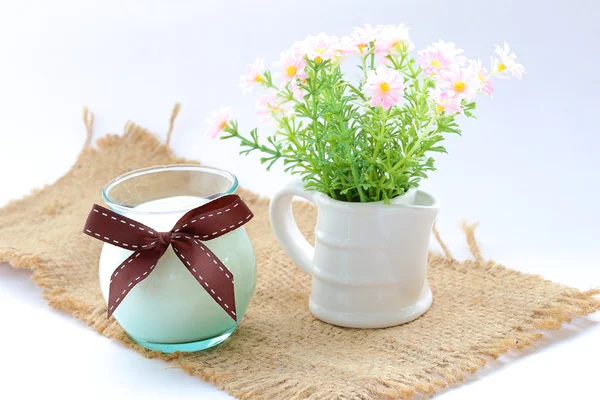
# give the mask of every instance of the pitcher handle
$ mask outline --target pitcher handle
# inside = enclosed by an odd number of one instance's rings
[[[314,249],[302,234],[299,229],[295,221],[292,210],[292,201],[294,196],[298,196],[303,198],[314,204],[317,192],[308,191],[304,189],[303,184],[301,180],[295,180],[283,187],[275,194],[270,203],[269,214],[272,229],[280,245],[290,258],[303,270],[307,273],[312,275],[315,269],[313,261],[314,257]]]

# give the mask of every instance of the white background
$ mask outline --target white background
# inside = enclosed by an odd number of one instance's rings
[[[232,106],[243,130],[252,128],[258,121],[254,114],[254,96],[242,96],[236,85],[246,63],[263,56],[269,65],[294,40],[323,31],[342,36],[361,23],[404,23],[411,27],[411,36],[419,49],[440,38],[456,42],[469,56],[487,61],[495,43],[509,42],[528,72],[522,81],[499,81],[495,97],[478,102],[477,120],[462,120],[463,136],[447,139],[448,156],[439,156],[438,169],[422,186],[440,197],[443,206],[438,221],[439,230],[457,257],[468,255],[458,224],[459,220],[481,221],[478,236],[484,255],[509,266],[585,290],[600,285],[598,253],[600,215],[597,211],[600,131],[597,120],[600,104],[598,7],[594,1],[371,1],[253,1],[201,2],[0,2],[0,205],[56,180],[70,168],[85,139],[80,110],[86,104],[96,113],[96,134],[119,133],[128,118],[165,137],[172,105],[178,100],[183,106],[171,144],[177,154],[236,172],[243,186],[269,196],[289,178],[280,171],[265,173],[255,157],[238,157],[236,143],[212,141],[204,137],[204,120],[211,110],[222,105]],[[5,264],[0,266],[0,398],[38,396],[143,397],[228,398],[226,394],[159,361],[147,360],[84,327],[81,323],[48,308],[26,271],[15,271]],[[508,355],[459,388],[441,394],[440,399],[521,398],[588,398],[598,391],[596,362],[600,356],[598,315],[554,333],[524,356]]]

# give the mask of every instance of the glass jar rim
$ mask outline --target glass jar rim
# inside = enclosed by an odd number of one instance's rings
[[[121,205],[116,203],[110,199],[109,194],[110,190],[118,185],[130,179],[145,175],[156,173],[172,171],[189,171],[209,173],[222,176],[231,182],[230,187],[224,192],[210,198],[220,197],[225,195],[234,193],[238,186],[238,180],[236,176],[228,171],[222,169],[194,164],[169,164],[167,165],[158,165],[130,171],[116,177],[111,180],[103,187],[102,194],[103,201],[113,210],[118,213],[154,215],[168,214],[185,212],[189,210],[206,203],[201,201],[196,205],[162,211],[152,211],[154,210],[143,211],[137,210],[133,207]]]

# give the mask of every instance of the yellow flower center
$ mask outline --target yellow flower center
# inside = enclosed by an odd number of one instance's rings
[[[453,85],[454,91],[457,92],[462,92],[464,91],[466,87],[466,83],[463,81],[456,81]]]
[[[364,44],[358,44],[357,47],[360,53],[362,53],[365,48],[368,45]]]
[[[431,61],[431,66],[432,66],[439,69],[442,66],[439,60],[434,59],[434,60]]]
[[[260,82],[264,82],[264,78],[259,74],[257,74],[254,79],[255,82],[260,83]]]
[[[285,71],[286,75],[291,78],[295,76],[297,72],[297,68],[295,66],[291,65],[285,69]]]
[[[394,49],[403,50],[404,44],[404,42],[400,40],[393,42],[391,47]]]
[[[380,88],[383,93],[388,93],[390,91],[390,87],[388,83],[387,82],[383,82],[381,83],[380,84]]]
[[[505,64],[503,63],[499,63],[497,67],[499,73],[500,72],[501,72],[507,69]]]
[[[483,84],[485,83],[485,79],[482,73],[478,73],[478,77],[481,83]]]
[[[436,110],[439,114],[440,113],[444,111],[444,108],[439,104],[437,104],[436,106]]]
[[[223,121],[219,124],[219,131],[221,131],[226,127],[227,123],[227,121],[225,120]]]
[[[315,48],[314,51],[319,54],[322,55],[325,53],[325,48]],[[315,60],[317,63],[321,63],[323,60],[324,59],[320,56],[316,56],[315,59]]]

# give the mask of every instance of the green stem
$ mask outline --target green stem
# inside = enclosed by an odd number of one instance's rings
[[[352,167],[351,167],[353,178],[357,187],[357,191],[358,191],[361,202],[367,202],[367,198],[362,187],[359,182],[359,180],[358,171],[355,163],[352,163]]]
[[[354,156],[353,151],[356,147],[355,138],[346,137],[348,144],[345,148],[345,152],[351,167],[352,178],[357,189],[359,196],[361,202],[367,202],[368,200],[361,185],[357,165],[354,161]],[[343,116],[343,109],[339,108],[335,108],[333,111],[334,116],[337,123],[339,132],[348,132]],[[330,84],[328,86],[325,95],[327,96],[326,101],[333,105],[343,94],[332,93]],[[346,193],[348,199],[349,193]],[[350,195],[349,199],[351,199]]]
[[[271,149],[264,145],[262,145],[252,140],[250,140],[243,136],[234,128],[230,127],[226,127],[223,131],[230,134],[230,136],[222,136],[220,140],[228,139],[234,137],[238,138],[240,141],[240,145],[243,146],[250,147],[251,149],[250,151],[254,150],[258,150],[264,153],[267,153],[280,158],[284,155],[277,149]]]
[[[318,117],[317,113],[318,109],[318,97],[316,94],[316,90],[318,71],[310,67],[308,79],[311,92],[310,94],[312,106],[311,117],[312,122],[311,125],[315,140],[315,147],[321,166],[319,169],[319,176],[325,186],[328,190],[332,198],[336,198],[335,192],[331,186],[331,183],[327,174],[327,168],[324,168],[325,160],[323,144],[318,125]],[[306,101],[307,108],[309,104],[308,101]]]
[[[379,154],[380,149],[382,142],[383,135],[385,134],[386,125],[387,121],[387,115],[383,107],[380,107],[381,122],[379,135],[376,139],[376,142],[374,152],[372,158],[376,161]]]
[[[418,138],[413,144],[410,149],[401,160],[392,167],[392,168],[387,172],[391,174],[404,165],[408,159],[410,159],[417,148],[419,147],[422,140],[421,138]]]
[[[297,104],[304,104],[296,98],[290,90],[286,88],[287,92],[275,85],[270,81],[265,81],[261,83],[264,86],[275,90],[280,94],[281,94],[285,101],[292,101],[296,103]]]
[[[367,59],[368,55],[366,55],[360,58],[362,58],[362,67],[364,75],[365,83],[367,79]]]
[[[241,136],[240,137],[241,143],[246,146],[251,147],[260,151],[266,153],[276,156],[279,158],[282,157],[282,153],[277,150],[273,150],[269,148],[264,145],[260,145],[245,138]]]
[[[374,151],[372,155],[372,160],[373,164],[377,165],[377,159],[382,145],[386,127],[387,119],[387,114],[383,108],[384,107],[380,107],[380,113],[381,119],[380,130],[379,135],[375,137],[375,146]],[[373,174],[376,175],[376,171],[371,171],[368,176],[372,182],[374,179]],[[375,189],[371,189],[371,195],[376,197]]]

